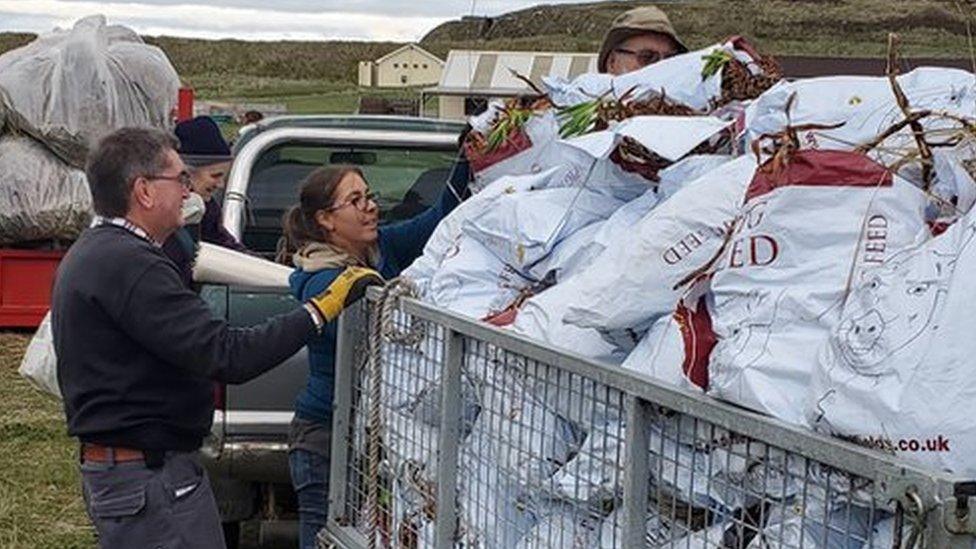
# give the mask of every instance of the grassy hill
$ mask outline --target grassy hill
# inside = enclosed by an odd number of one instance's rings
[[[968,57],[970,51],[966,23],[976,23],[976,0],[703,0],[656,3],[666,11],[679,34],[690,47],[703,47],[727,36],[739,34],[749,37],[765,51],[780,55],[881,56],[885,53],[887,33],[893,31],[902,34],[904,56]],[[618,14],[641,3],[612,1],[570,5],[542,5],[490,18],[467,18],[442,24],[423,37],[422,44],[438,54],[463,44],[482,49],[521,49],[597,51],[606,28]]]
[[[732,34],[748,35],[762,50],[782,55],[883,56],[888,31],[902,33],[904,56],[970,57],[969,24],[976,22],[976,0],[695,0],[689,1],[659,2],[689,46],[703,46]],[[394,42],[301,41],[251,42],[236,40],[200,40],[164,36],[145,38],[164,49],[185,82],[195,88],[199,97],[207,99],[283,102],[296,112],[347,112],[354,108],[361,90],[356,87],[357,61],[376,58],[402,45]],[[422,38],[421,45],[443,58],[453,48],[512,50],[597,51],[605,29],[617,14],[638,4],[634,2],[611,1],[585,4],[542,5],[490,18],[467,17],[440,25]],[[31,34],[0,33],[0,53],[22,45],[34,38]],[[383,91],[390,96],[416,97],[415,91]]]

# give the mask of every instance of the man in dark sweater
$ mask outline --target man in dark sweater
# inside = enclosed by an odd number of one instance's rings
[[[295,352],[380,277],[366,269],[348,270],[336,283],[295,310],[249,328],[230,328],[222,319],[214,317],[205,302],[182,283],[178,269],[159,247],[182,223],[181,206],[189,187],[189,174],[176,151],[177,141],[170,135],[153,129],[122,129],[105,138],[91,154],[86,171],[97,218],[74,244],[59,267],[52,295],[52,328],[69,435],[79,437],[84,498],[102,547],[223,547],[224,540],[210,484],[195,454],[211,427],[213,413],[212,382],[243,383],[274,367]]]

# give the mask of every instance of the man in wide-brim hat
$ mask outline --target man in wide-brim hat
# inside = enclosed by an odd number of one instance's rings
[[[679,38],[666,14],[655,6],[643,6],[622,13],[613,22],[604,39],[598,58],[598,68],[599,72],[617,75],[633,71],[688,50]]]

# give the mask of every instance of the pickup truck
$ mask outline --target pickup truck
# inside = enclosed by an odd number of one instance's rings
[[[253,251],[273,260],[281,233],[281,219],[286,210],[298,200],[298,190],[304,177],[320,165],[353,164],[360,167],[378,198],[382,223],[408,218],[428,207],[439,197],[458,152],[457,140],[464,124],[439,120],[380,116],[305,116],[268,119],[245,129],[235,144],[235,156],[223,197],[223,226]],[[212,432],[204,446],[203,453],[221,512],[229,547],[236,547],[242,521],[261,520],[262,530],[281,531],[280,518],[294,516],[295,504],[287,463],[287,435],[297,393],[305,383],[308,367],[304,349],[277,368],[244,385],[215,387],[215,411]],[[234,325],[248,326],[297,305],[286,289],[274,291],[206,284],[200,291],[215,312]]]

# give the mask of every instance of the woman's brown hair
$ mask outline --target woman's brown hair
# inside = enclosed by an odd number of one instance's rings
[[[329,208],[334,204],[339,183],[348,173],[354,173],[366,180],[359,167],[344,165],[318,167],[306,177],[301,185],[299,203],[291,207],[282,218],[283,238],[279,242],[276,259],[279,263],[291,265],[291,258],[304,244],[311,242],[328,242],[328,236],[314,219],[318,211]]]

